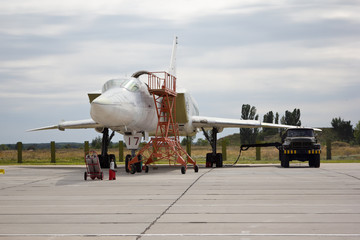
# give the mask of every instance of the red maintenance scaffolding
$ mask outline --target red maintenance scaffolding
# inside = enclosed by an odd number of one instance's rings
[[[180,145],[178,123],[175,121],[176,117],[176,77],[166,72],[152,72],[148,74],[148,81],[149,91],[153,96],[157,112],[158,122],[155,137],[152,137],[148,144],[141,149],[138,153],[129,163],[127,167],[133,175],[136,171],[136,164],[143,162],[145,171],[146,173],[149,169],[149,165],[157,161],[164,160],[168,160],[170,165],[174,161],[174,165],[179,164],[181,165],[181,172],[185,175],[188,163],[193,165],[195,172],[198,172],[198,167],[195,162]]]

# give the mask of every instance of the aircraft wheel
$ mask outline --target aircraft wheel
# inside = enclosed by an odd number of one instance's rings
[[[138,160],[141,162],[135,163],[136,169],[137,172],[141,173],[142,171],[142,164],[141,159],[142,161],[142,156],[140,155],[138,155]]]
[[[182,166],[181,169],[181,173],[184,174],[186,173],[186,169],[185,166]]]
[[[133,163],[130,168],[130,172],[131,174],[135,174],[136,170],[136,167]]]
[[[126,154],[125,161],[125,171],[129,173],[128,163],[130,162],[132,157],[131,156],[129,153],[127,156]]]
[[[206,156],[206,166],[207,168],[211,168],[213,166],[212,157],[212,153],[207,153]]]
[[[199,171],[199,169],[198,165],[194,165],[194,171],[197,172]]]
[[[221,153],[217,153],[216,156],[215,161],[216,159],[216,166],[217,168],[222,167],[223,167],[223,163],[222,154]]]
[[[84,172],[84,179],[86,182],[87,178],[87,172]]]
[[[149,166],[145,166],[145,173],[148,173],[149,171]]]

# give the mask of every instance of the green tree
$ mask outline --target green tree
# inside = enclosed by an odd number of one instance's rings
[[[198,138],[195,144],[197,146],[207,146],[209,144],[207,140],[200,138]]]
[[[192,145],[193,143],[194,138],[195,140],[195,136],[190,136],[192,137],[184,137],[181,142],[180,144],[184,146],[187,144],[188,140],[188,138],[191,143]]]
[[[102,137],[99,136],[97,137],[96,138],[92,140],[91,144],[92,148],[99,149],[101,149],[102,145]]]
[[[0,149],[1,151],[4,150],[9,150],[9,147],[7,145],[3,144],[0,145]]]
[[[280,113],[276,112],[275,120],[275,124],[279,124],[279,114]]]
[[[241,144],[244,144],[255,143],[259,130],[256,128],[240,128],[240,134]],[[259,116],[259,115],[256,114],[256,110],[257,111],[255,106],[251,106],[248,104],[243,104],[242,106],[242,110],[241,119],[246,120],[258,120]]]
[[[264,115],[263,118],[263,122],[268,123],[273,123],[274,121],[274,115],[272,111],[270,111]],[[266,136],[273,135],[277,133],[277,129],[271,128],[263,128],[263,135]],[[277,114],[277,121],[278,119],[278,112]],[[275,119],[276,121],[276,118]]]
[[[349,142],[354,139],[354,135],[353,126],[351,125],[351,121],[346,121],[340,118],[333,118],[331,124],[336,134],[338,139],[341,141]]]
[[[354,132],[355,142],[358,144],[360,144],[360,121],[359,121],[356,126]]]
[[[296,109],[296,108],[292,111],[294,112],[286,111],[285,110],[285,114],[281,119],[281,123],[286,125],[301,126],[300,115],[301,117],[300,109]]]

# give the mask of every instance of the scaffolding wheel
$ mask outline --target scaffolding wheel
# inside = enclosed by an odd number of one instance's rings
[[[199,169],[198,165],[194,165],[194,170],[196,173],[200,170]]]
[[[184,174],[186,173],[186,169],[185,166],[182,166],[181,169],[181,173]]]

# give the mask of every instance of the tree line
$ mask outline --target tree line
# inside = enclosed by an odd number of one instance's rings
[[[339,141],[346,142],[352,144],[360,144],[360,120],[356,125],[354,129],[350,121],[346,121],[340,117],[336,117],[338,118],[333,118],[331,122],[332,128],[328,130],[326,138],[332,141]],[[280,129],[264,128],[262,130],[256,129],[252,129],[240,128],[240,135],[241,143],[244,144],[254,143],[258,140],[264,140],[265,136],[275,135]],[[280,122],[281,124],[297,126],[301,126],[301,119],[300,121],[301,114],[300,109],[295,108],[293,111],[285,111],[285,114],[281,117]],[[256,107],[248,104],[242,104],[242,110],[241,119],[259,120],[259,116],[256,112]],[[272,123],[279,124],[279,115],[277,111],[274,115],[273,111],[270,111],[263,116],[263,122],[268,123]]]

